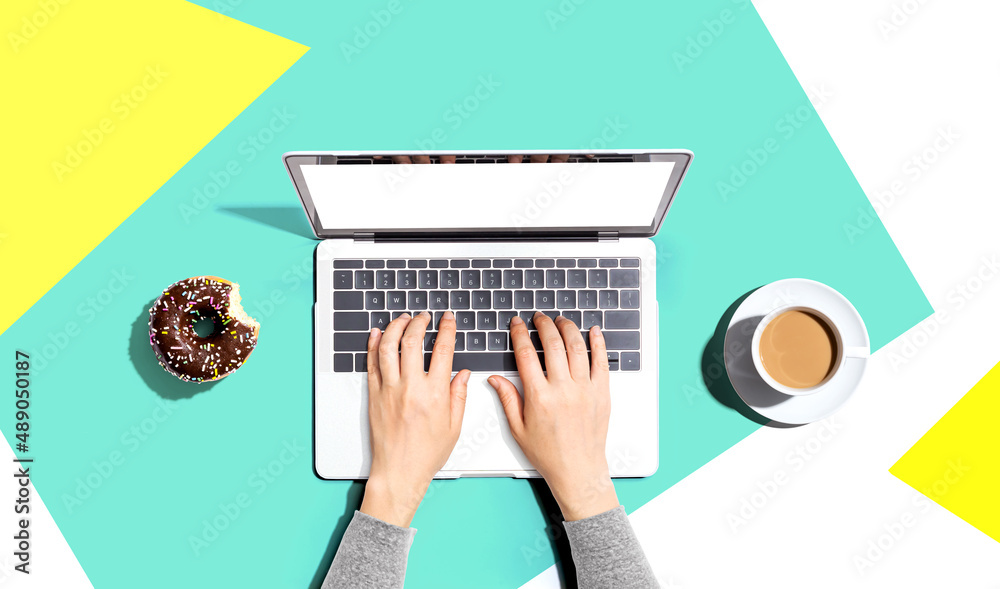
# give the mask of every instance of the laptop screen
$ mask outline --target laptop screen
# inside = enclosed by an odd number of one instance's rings
[[[346,235],[362,232],[393,234],[436,232],[543,233],[610,231],[651,234],[656,230],[687,162],[676,157],[596,157],[588,161],[577,155],[567,161],[511,164],[504,158],[459,158],[459,163],[439,163],[436,156],[431,163],[394,163],[390,158],[314,156],[288,166],[307,211],[311,203],[314,229],[319,237]]]

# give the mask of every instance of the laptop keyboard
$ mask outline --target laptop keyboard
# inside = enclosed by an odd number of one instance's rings
[[[509,334],[509,320],[516,315],[526,322],[533,343],[544,366],[540,337],[531,320],[537,310],[551,317],[563,316],[579,326],[589,351],[588,329],[597,324],[604,334],[611,371],[640,371],[640,262],[638,258],[501,258],[495,259],[399,259],[335,260],[333,274],[334,372],[367,372],[367,339],[371,328],[385,329],[391,320],[406,312],[414,315],[426,310],[434,317],[424,340],[424,365],[427,370],[441,317],[447,309],[456,314],[457,330],[453,371],[464,369],[493,372],[517,371]]]

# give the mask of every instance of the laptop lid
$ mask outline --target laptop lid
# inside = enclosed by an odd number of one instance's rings
[[[647,150],[599,151],[425,151],[410,157],[409,152],[289,152],[282,158],[317,238],[356,237],[380,239],[517,239],[542,238],[586,239],[606,236],[629,237],[651,237],[658,231],[694,155],[687,150]],[[547,163],[528,163],[531,155],[549,155]],[[511,163],[510,155],[523,155],[523,163]],[[453,155],[455,164],[439,162],[450,160]]]

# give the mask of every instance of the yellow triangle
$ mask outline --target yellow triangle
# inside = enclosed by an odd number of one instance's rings
[[[66,0],[6,0],[2,25],[6,35],[0,55],[5,87],[1,101],[6,124],[0,154],[3,172],[0,176],[0,272],[4,285],[0,299],[0,335],[287,69],[309,48],[180,0],[73,2]]]
[[[949,411],[890,469],[891,473],[994,539],[1000,542],[1000,509],[996,506],[1000,495],[1000,367],[999,363]]]

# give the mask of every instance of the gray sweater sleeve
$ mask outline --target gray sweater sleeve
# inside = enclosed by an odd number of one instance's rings
[[[416,529],[399,527],[355,510],[354,517],[347,528],[321,589],[335,589],[402,588],[405,576],[408,554]]]
[[[659,588],[658,583],[631,526],[623,506],[581,520],[564,522],[570,544],[577,575],[579,589],[602,588]]]

